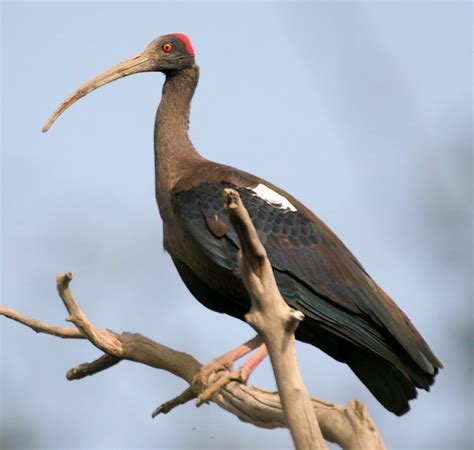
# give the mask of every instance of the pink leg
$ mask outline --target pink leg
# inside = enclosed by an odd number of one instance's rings
[[[268,355],[268,351],[265,344],[261,343],[256,352],[241,366],[239,370],[241,374],[242,381],[246,382],[250,376],[256,368]]]
[[[262,340],[257,334],[257,336],[234,349],[215,359],[200,370],[206,373],[210,373],[219,370],[226,369],[231,370],[234,362],[239,359],[251,352],[262,345],[263,345]]]

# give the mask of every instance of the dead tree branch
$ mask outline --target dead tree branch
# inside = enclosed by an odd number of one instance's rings
[[[95,329],[94,336],[99,336],[99,341],[109,333],[120,342],[120,355],[103,355],[94,362],[81,364],[69,370],[67,376],[71,380],[79,379],[99,372],[116,364],[122,360],[129,360],[167,371],[181,378],[189,384],[195,396],[202,392],[203,388],[192,384],[193,380],[203,365],[189,354],[172,349],[136,333],[126,333],[119,334],[112,331]],[[336,443],[346,450],[384,449],[383,443],[377,429],[368,415],[365,405],[358,401],[350,401],[347,406],[328,403],[312,398],[311,402],[317,416],[324,439]],[[245,422],[267,429],[286,427],[286,423],[278,394],[266,391],[253,386],[247,386],[236,382],[232,382],[212,397],[212,401]],[[36,331],[67,339],[87,339],[81,330],[71,334],[72,329],[50,325],[23,315],[0,305],[0,315],[13,319],[31,328]],[[69,275],[58,275],[58,288],[68,286],[73,277]],[[107,348],[106,344],[99,343],[98,348]],[[94,328],[82,311],[82,316]],[[71,301],[75,301],[71,293]],[[211,384],[213,380],[209,380],[207,384]]]
[[[267,348],[271,361],[285,417],[297,450],[305,449],[312,450],[327,449],[313,408],[297,364],[295,349],[295,339],[294,332],[304,317],[302,313],[291,309],[283,299],[276,284],[272,268],[265,250],[258,237],[257,233],[237,191],[226,188],[224,195],[224,203],[231,222],[238,235],[242,250],[239,254],[242,279],[252,299],[252,306],[245,319],[261,336]]]
[[[39,333],[44,333],[66,339],[87,339],[104,354],[94,361],[81,364],[69,370],[66,377],[70,380],[76,380],[95,374],[111,367],[124,360],[137,362],[172,373],[186,381],[189,386],[182,394],[160,406],[153,414],[164,414],[198,396],[214,381],[215,374],[211,374],[205,383],[194,383],[195,377],[203,365],[189,354],[174,350],[136,333],[120,333],[95,327],[76,302],[69,285],[72,279],[72,273],[57,276],[58,292],[69,314],[68,320],[74,324],[75,328],[51,325],[28,317],[9,308],[0,306],[0,314],[24,325]],[[311,410],[314,412],[323,437],[347,450],[385,449],[383,442],[363,403],[358,401],[351,401],[346,406],[327,403],[314,398],[307,399],[304,408],[299,402],[299,395],[306,393],[294,388],[295,374],[290,377],[289,389],[285,390],[283,386],[287,381],[277,382],[286,408],[296,402],[302,414],[299,424],[307,423],[313,434],[318,432],[312,423]],[[267,429],[287,426],[293,419],[285,417],[280,401],[279,394],[266,391],[254,386],[249,386],[233,381],[212,396],[211,400],[222,408],[238,417],[242,421]],[[263,247],[254,234],[244,227],[239,230],[244,254],[253,254],[257,257],[242,258],[242,271],[252,298],[264,296],[273,291],[272,284]],[[294,330],[301,319],[287,307],[283,307],[280,319],[288,327],[286,333],[281,336],[264,338],[270,354],[281,351],[282,347],[293,348]],[[266,306],[257,304],[249,313],[249,321],[259,331],[265,329]],[[272,357],[275,372],[284,376],[289,363]],[[303,437],[297,448],[325,448],[319,443],[312,447],[307,437]],[[289,352],[291,360],[295,356]],[[234,212],[240,214],[241,209]]]

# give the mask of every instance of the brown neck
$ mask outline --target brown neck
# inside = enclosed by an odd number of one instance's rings
[[[199,67],[195,65],[190,68],[167,74],[161,101],[156,116],[154,140],[155,153],[156,196],[161,215],[169,205],[169,192],[180,178],[197,163],[203,159],[194,148],[188,136],[190,108],[191,102],[199,77]]]

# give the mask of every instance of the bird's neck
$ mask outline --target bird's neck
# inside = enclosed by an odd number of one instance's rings
[[[199,77],[199,69],[196,65],[192,67],[167,74],[163,89],[162,98],[156,116],[154,141],[155,153],[156,196],[160,210],[163,216],[163,210],[169,204],[169,192],[180,178],[186,174],[196,164],[203,159],[194,148],[188,136],[190,108],[191,102]]]

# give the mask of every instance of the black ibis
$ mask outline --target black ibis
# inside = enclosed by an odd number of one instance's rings
[[[140,72],[163,72],[166,78],[156,118],[154,135],[156,186],[156,199],[163,222],[164,244],[185,284],[193,295],[207,308],[242,319],[249,308],[250,298],[241,280],[236,256],[239,248],[239,242],[223,208],[223,190],[230,186],[239,192],[266,249],[281,293],[288,304],[304,313],[305,319],[296,332],[297,339],[312,344],[337,360],[346,363],[385,408],[399,416],[409,411],[409,401],[417,396],[417,388],[428,390],[442,364],[404,313],[374,281],[356,258],[327,226],[299,201],[282,189],[265,180],[240,170],[205,159],[195,149],[188,136],[190,105],[199,79],[199,69],[195,62],[195,54],[189,38],[182,34],[168,34],[155,39],[141,52],[111,68],[82,86],[63,102],[42,129],[46,132],[54,121],[72,104],[95,89],[120,78]]]

